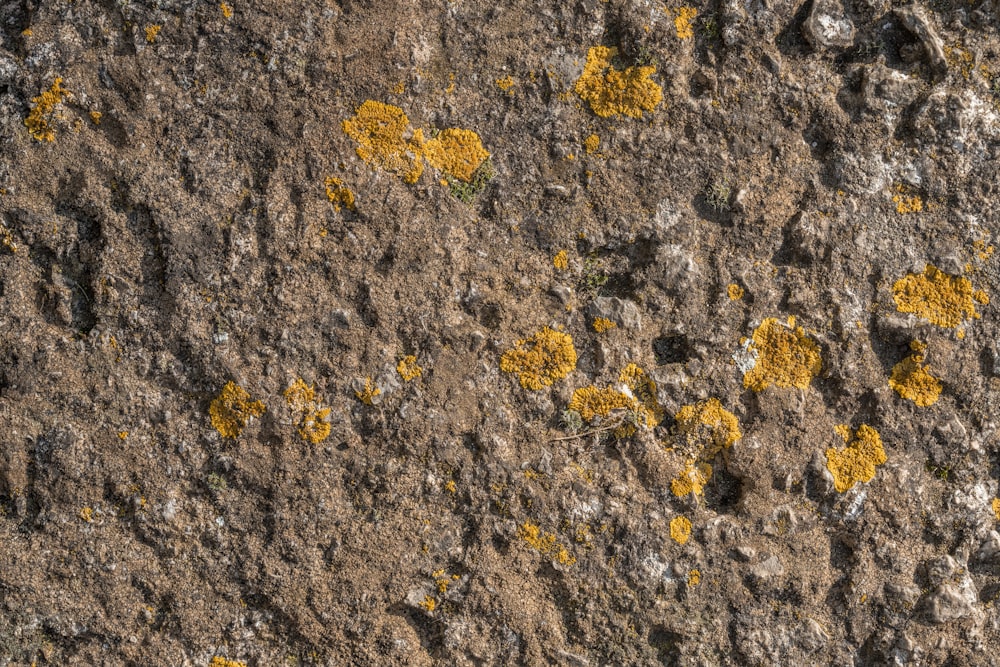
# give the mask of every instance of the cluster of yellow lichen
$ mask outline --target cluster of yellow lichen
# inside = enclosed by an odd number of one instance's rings
[[[220,394],[210,403],[209,412],[212,425],[223,437],[232,438],[238,437],[250,418],[261,416],[266,411],[263,403],[259,401],[252,401],[249,394],[240,386],[231,381],[224,386]]]
[[[357,143],[356,152],[359,157],[371,165],[400,175],[406,183],[415,183],[423,172],[425,159],[433,167],[461,181],[469,182],[474,172],[489,156],[475,131],[454,128],[446,129],[432,139],[425,141],[423,131],[411,128],[408,117],[401,108],[368,99],[356,111],[353,117],[342,122],[342,130]]]
[[[730,300],[734,301],[742,299],[745,293],[744,289],[740,285],[735,283],[732,283],[727,286],[727,294]]]
[[[594,319],[592,326],[595,332],[599,333],[603,333],[609,330],[617,327],[617,323],[607,318],[602,317],[598,317]]]
[[[671,491],[677,497],[683,497],[693,493],[697,495],[703,495],[704,487],[711,478],[713,472],[711,464],[690,459],[685,462],[685,467],[681,474],[671,482]]]
[[[145,28],[145,37],[147,42],[151,44],[155,43],[160,32],[163,26],[160,25],[150,25]]]
[[[970,281],[966,277],[949,275],[931,264],[927,264],[923,273],[919,274],[912,273],[896,281],[893,287],[893,295],[898,311],[906,313],[913,313],[938,326],[952,328],[958,326],[968,319],[980,317],[975,308],[977,302],[984,305],[989,303],[989,297],[981,290],[974,290]]]
[[[346,208],[351,211],[355,211],[355,195],[349,188],[344,185],[342,179],[334,177],[329,177],[325,179],[326,194],[329,200],[333,205],[335,211],[340,211],[342,207]]]
[[[509,75],[496,79],[495,83],[500,90],[509,95],[514,95],[514,87],[515,83],[513,78]]]
[[[690,537],[692,529],[692,525],[690,520],[683,516],[678,516],[670,521],[670,535],[673,540],[682,545],[686,543]]]
[[[691,39],[694,33],[692,24],[698,13],[695,8],[688,6],[682,6],[677,11],[677,15],[674,19],[675,31],[679,39]]]
[[[355,389],[355,395],[360,401],[366,405],[374,405],[376,397],[378,397],[381,393],[381,389],[372,381],[371,377],[366,377],[362,389]]]
[[[32,106],[24,122],[32,137],[37,140],[50,142],[54,141],[55,136],[54,131],[49,124],[56,105],[62,102],[63,97],[68,91],[61,86],[63,79],[57,76],[49,89],[32,99]]]
[[[566,250],[559,250],[553,258],[553,263],[554,267],[558,270],[568,270],[568,255]]]
[[[568,334],[545,327],[530,338],[519,340],[514,347],[503,354],[500,361],[500,369],[505,372],[517,374],[522,388],[533,390],[539,390],[567,376],[576,366],[577,354],[573,344],[572,337]]]
[[[598,417],[607,417],[614,410],[630,408],[633,401],[623,393],[612,387],[600,389],[592,385],[576,389],[568,405],[568,409],[578,412],[585,423],[589,423]]]
[[[300,378],[285,390],[284,395],[288,404],[299,416],[298,432],[304,440],[316,444],[325,440],[331,432],[331,426],[328,420],[331,410],[322,406],[315,396],[315,392],[312,386],[308,385]]]
[[[518,537],[524,541],[530,546],[544,555],[551,557],[553,561],[557,562],[563,565],[573,565],[577,559],[561,544],[557,542],[554,534],[541,531],[540,527],[526,520],[518,529]]]
[[[629,363],[620,373],[619,380],[626,387],[634,402],[633,408],[638,414],[640,418],[639,425],[650,429],[656,427],[662,420],[664,416],[664,410],[660,405],[656,396],[657,390],[655,382],[648,376],[644,370],[633,363]],[[633,427],[630,432],[635,432]]]
[[[397,372],[404,381],[408,382],[422,376],[422,369],[417,363],[416,355],[406,355],[399,360],[396,367]]]
[[[907,189],[901,184],[897,184],[896,189],[896,194],[893,195],[892,200],[896,205],[896,209],[899,214],[905,214],[914,213],[922,211],[924,206],[922,198],[918,195],[912,195],[907,193]]]
[[[721,402],[713,397],[691,405],[683,406],[675,416],[679,443],[687,451],[696,455],[699,459],[708,461],[721,451],[730,447],[742,437],[738,418],[732,413],[722,407]]]
[[[694,587],[700,584],[701,580],[701,572],[697,569],[693,569],[689,571],[688,578],[688,587]]]
[[[245,662],[236,660],[228,659],[220,656],[216,656],[211,659],[208,667],[247,667]]]
[[[838,434],[842,436],[847,444],[844,449],[828,448],[826,452],[828,470],[832,473],[836,490],[841,493],[848,491],[858,482],[869,482],[876,474],[876,467],[887,461],[880,436],[876,430],[863,423],[855,433],[853,439],[849,438],[850,432],[846,426],[837,429]]]
[[[914,340],[911,344],[912,353],[894,366],[889,381],[889,386],[899,394],[902,398],[913,401],[917,406],[926,407],[935,403],[938,399],[942,390],[942,385],[939,379],[933,376],[928,372],[924,362],[926,346]]]
[[[801,326],[796,327],[794,317],[789,317],[787,327],[774,318],[766,318],[753,333],[751,349],[757,353],[756,364],[744,374],[743,382],[745,387],[760,393],[769,386],[807,388],[813,377],[820,372],[822,365],[819,346],[807,336]]]
[[[600,137],[596,134],[591,134],[584,139],[583,144],[585,150],[587,154],[593,154],[599,149],[600,143]]]
[[[635,118],[641,118],[644,111],[651,112],[662,100],[662,88],[649,78],[657,71],[654,66],[634,66],[621,70],[615,69],[610,61],[618,54],[618,49],[613,47],[596,46],[589,49],[584,70],[575,84],[574,90],[591,108],[597,115],[605,118],[617,115],[625,115]]]
[[[233,13],[233,7],[224,2],[220,3],[220,9],[222,13],[224,18],[228,19],[232,17]]]
[[[1000,498],[994,498],[991,504],[992,509],[998,521],[1000,521]]]

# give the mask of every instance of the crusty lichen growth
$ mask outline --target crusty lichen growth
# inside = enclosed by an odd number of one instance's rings
[[[918,195],[909,194],[907,188],[902,184],[897,184],[895,188],[896,194],[893,195],[892,200],[896,205],[897,214],[905,214],[916,213],[922,211],[924,206],[922,198]]]
[[[635,66],[622,70],[615,69],[610,61],[618,54],[618,49],[613,47],[596,46],[589,49],[583,73],[575,84],[574,90],[591,108],[599,116],[605,118],[618,115],[624,115],[635,118],[641,118],[644,111],[652,112],[661,101],[663,96],[661,87],[649,78],[656,72],[655,66]]]
[[[224,18],[228,19],[233,16],[233,7],[224,2],[220,3],[220,4],[220,9],[222,13]]]
[[[340,211],[342,207],[346,208],[351,211],[355,211],[355,195],[349,188],[345,186],[342,179],[334,177],[327,177],[325,181],[326,194],[329,200],[333,205],[335,211]]]
[[[514,95],[515,80],[509,75],[506,76],[496,79],[495,84],[500,90],[509,95]]]
[[[594,154],[599,148],[600,144],[600,137],[596,134],[591,134],[584,139],[583,144],[586,154]]]
[[[693,587],[699,585],[701,581],[701,572],[697,569],[692,569],[688,575],[688,586]]]
[[[423,171],[423,160],[424,142],[421,130],[410,130],[408,117],[401,108],[368,99],[356,111],[355,116],[342,122],[342,130],[357,143],[356,154],[369,165],[398,174],[408,183],[416,183]]]
[[[32,99],[32,106],[24,122],[32,137],[38,141],[53,142],[55,137],[54,131],[49,123],[55,110],[56,105],[62,102],[63,98],[68,91],[61,86],[63,78],[57,77],[49,89]]]
[[[404,381],[409,382],[421,376],[423,369],[419,366],[415,355],[406,355],[399,360],[396,367],[397,372]]]
[[[501,370],[508,373],[516,373],[523,388],[533,390],[539,390],[567,376],[576,366],[577,354],[573,344],[572,337],[568,334],[545,327],[530,338],[519,340],[514,347],[503,354],[500,361]]]
[[[623,393],[611,387],[600,389],[592,385],[575,390],[567,409],[577,412],[585,422],[589,423],[598,417],[607,417],[612,411],[620,409],[628,409],[635,402]]]
[[[567,566],[575,563],[576,559],[563,545],[557,542],[554,534],[541,531],[540,527],[526,520],[518,529],[518,537],[540,553],[549,557],[554,561]]]
[[[699,463],[692,459],[688,459],[685,464],[685,467],[681,474],[675,479],[671,481],[671,491],[677,497],[683,497],[693,493],[697,495],[703,495],[704,487],[708,482],[713,474],[712,466],[706,462]]]
[[[816,343],[806,335],[802,327],[796,327],[794,317],[789,317],[787,326],[781,323],[775,318],[766,318],[753,333],[751,348],[758,355],[755,365],[744,374],[743,383],[745,387],[757,392],[762,391],[772,384],[778,387],[795,387],[806,390],[813,377],[819,373],[822,367],[820,349]]]
[[[827,467],[834,478],[834,485],[837,492],[843,493],[849,490],[858,482],[868,482],[875,476],[876,467],[884,463],[887,459],[879,433],[871,427],[863,423],[855,433],[853,438],[845,448],[839,450],[833,447],[826,449]]]
[[[657,385],[646,373],[643,369],[633,363],[629,363],[619,374],[619,381],[624,385],[625,393],[631,396],[635,402],[634,408],[640,418],[640,425],[650,429],[654,428],[663,420],[664,412],[657,399]],[[634,431],[634,427],[626,435]]]
[[[687,451],[698,456],[700,460],[708,461],[721,451],[730,448],[742,435],[738,419],[734,414],[723,408],[721,402],[715,398],[710,398],[694,404],[683,406],[676,414],[677,432],[680,443]]]
[[[1000,521],[1000,498],[994,498],[992,502],[992,509],[998,521]]]
[[[617,323],[607,318],[602,317],[598,317],[594,319],[592,326],[595,332],[599,333],[603,333],[609,330],[617,327]]]
[[[553,266],[558,270],[567,270],[569,265],[568,262],[568,254],[566,250],[559,250],[553,258]]]
[[[237,438],[241,432],[251,418],[262,416],[266,409],[262,402],[252,400],[248,392],[234,382],[230,381],[224,387],[220,394],[210,403],[209,412],[212,426],[218,431],[221,436],[228,438]]]
[[[424,156],[429,164],[440,171],[466,183],[471,182],[475,171],[490,155],[482,145],[479,135],[474,131],[449,127],[424,144]]]
[[[957,327],[967,320],[980,317],[975,308],[976,302],[986,304],[989,300],[985,292],[973,290],[972,284],[966,277],[949,275],[931,264],[927,264],[923,273],[918,274],[912,273],[896,281],[893,287],[893,297],[899,312],[915,314],[938,326],[949,328]]]
[[[210,662],[208,667],[247,667],[246,663],[242,661],[228,659],[220,656],[214,656]]]
[[[162,25],[150,25],[145,28],[145,38],[148,43],[152,44],[156,42],[158,35],[162,28]]]
[[[692,529],[692,525],[690,520],[683,516],[678,516],[670,521],[670,535],[673,540],[679,544],[683,545],[689,540]]]
[[[889,381],[889,386],[899,394],[902,398],[913,401],[918,407],[926,407],[935,403],[938,399],[942,390],[942,384],[939,379],[929,373],[924,362],[924,353],[926,346],[914,340],[911,344],[912,353],[894,366]]]
[[[739,300],[743,298],[745,293],[744,289],[739,284],[733,283],[728,285],[727,290],[727,294],[729,299],[733,301]]]
[[[284,395],[289,406],[300,416],[298,428],[298,432],[303,439],[313,444],[317,444],[323,441],[330,435],[331,427],[329,420],[330,408],[324,408],[316,398],[314,388],[306,383],[300,378],[286,389]]]
[[[363,388],[354,390],[356,397],[363,403],[370,406],[374,404],[376,397],[381,394],[381,389],[373,382],[371,377],[365,377]]]
[[[429,613],[434,611],[437,605],[435,598],[429,595],[425,595],[424,600],[418,604]]]
[[[693,28],[692,24],[698,13],[695,8],[688,6],[682,6],[677,11],[677,15],[674,19],[675,30],[678,38],[683,40],[693,38]]]

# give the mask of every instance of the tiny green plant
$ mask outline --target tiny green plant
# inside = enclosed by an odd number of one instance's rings
[[[727,179],[721,178],[713,181],[708,185],[703,193],[706,203],[716,211],[721,212],[730,210],[731,187]]]
[[[585,259],[583,270],[582,282],[585,287],[591,290],[596,290],[604,286],[609,281],[609,276],[604,270],[601,264],[600,259],[592,255]]]
[[[702,35],[710,39],[718,38],[719,34],[719,26],[716,14],[713,12],[709,12],[702,15],[700,23],[700,27]]]
[[[225,491],[228,487],[225,477],[216,473],[209,473],[206,479],[206,483],[209,489],[215,494]]]
[[[583,428],[583,422],[581,414],[575,410],[568,409],[563,411],[561,420],[563,429],[569,433],[575,433],[579,431]]]
[[[471,204],[478,195],[495,175],[495,170],[490,159],[488,158],[473,172],[471,181],[465,182],[448,175],[444,175],[450,191],[453,196],[466,204]]]

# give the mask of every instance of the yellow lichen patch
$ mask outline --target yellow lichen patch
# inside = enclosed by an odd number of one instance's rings
[[[448,480],[443,486],[444,490],[454,495],[457,491],[457,483],[453,480]]]
[[[249,394],[240,386],[231,381],[224,386],[220,394],[210,403],[209,412],[212,426],[224,437],[231,438],[237,438],[251,417],[260,417],[266,411],[263,403],[259,401],[252,401]]]
[[[853,438],[844,449],[830,448],[826,450],[827,468],[833,474],[836,492],[845,493],[858,482],[868,482],[875,476],[876,467],[886,462],[886,456],[879,433],[870,426],[863,424],[856,431]]]
[[[674,19],[675,30],[678,38],[683,40],[692,38],[694,34],[692,24],[698,13],[695,8],[688,6],[682,6],[677,11],[677,15]]]
[[[617,115],[624,115],[640,119],[644,111],[651,112],[662,100],[662,88],[649,78],[657,71],[654,66],[635,66],[622,70],[614,69],[610,60],[618,54],[617,47],[596,46],[589,49],[583,73],[575,84],[574,90],[591,108],[598,116],[606,118]]]
[[[514,94],[513,90],[515,83],[513,78],[509,75],[502,77],[495,80],[495,84],[500,90],[509,95],[513,95]]]
[[[597,317],[592,324],[594,331],[598,333],[603,333],[609,330],[617,327],[617,323],[607,318]]]
[[[381,394],[381,389],[373,383],[371,377],[365,377],[363,389],[355,390],[356,397],[363,403],[370,406],[374,404],[374,399]]]
[[[942,390],[942,385],[939,379],[934,377],[928,372],[924,363],[924,345],[914,341],[911,345],[912,353],[894,366],[889,381],[889,386],[899,394],[902,398],[913,401],[917,406],[926,407],[935,403],[938,399]]]
[[[938,326],[952,328],[959,326],[967,319],[980,317],[975,308],[976,300],[983,304],[982,297],[986,297],[985,293],[974,291],[972,284],[967,278],[944,273],[931,264],[927,264],[923,273],[919,274],[911,273],[896,281],[893,286],[893,297],[899,312],[915,314]]]
[[[49,89],[32,99],[32,106],[24,122],[32,137],[37,140],[50,142],[54,141],[55,136],[54,131],[49,124],[56,105],[62,102],[63,97],[68,91],[61,86],[63,78],[57,77]]]
[[[93,508],[87,506],[82,508],[79,513],[79,518],[85,522],[89,523],[93,523]]]
[[[897,214],[905,214],[916,213],[922,211],[924,206],[922,198],[918,195],[912,195],[908,193],[908,189],[902,184],[897,184],[895,187],[896,194],[893,195],[892,200],[896,205]]]
[[[463,182],[470,182],[476,170],[490,155],[484,148],[478,135],[475,131],[453,128],[443,130],[437,137],[427,141],[424,146],[424,156],[428,163],[435,168]]]
[[[500,365],[501,371],[518,374],[521,387],[532,390],[539,390],[567,376],[576,367],[577,355],[570,335],[545,327],[529,339],[519,340],[513,349],[509,350],[502,355]]]
[[[246,662],[229,659],[219,656],[214,656],[209,664],[209,667],[247,667]]]
[[[671,491],[677,497],[683,497],[693,493],[697,495],[701,495],[705,486],[712,476],[712,466],[706,463],[697,463],[693,460],[687,460],[684,471],[675,479],[671,481]]]
[[[806,335],[802,327],[795,327],[793,318],[789,318],[789,325],[785,326],[775,318],[766,318],[753,333],[751,348],[758,355],[755,365],[744,374],[743,382],[745,387],[757,392],[763,391],[769,386],[807,388],[812,378],[820,372],[822,366],[819,346]]]
[[[744,289],[739,284],[733,283],[728,285],[727,290],[727,294],[730,300],[734,301],[739,300],[743,298],[745,293]]]
[[[851,438],[851,431],[849,426],[845,424],[834,425],[834,432],[842,438],[845,443],[849,442]]]
[[[670,524],[670,535],[673,540],[682,545],[686,543],[690,538],[692,527],[690,520],[683,516],[678,516],[671,520]]]
[[[701,572],[697,569],[692,569],[688,575],[688,586],[691,587],[697,586],[701,580]]]
[[[400,359],[396,367],[397,372],[404,381],[408,382],[416,378],[421,377],[423,369],[417,364],[416,356],[412,355],[407,355]]]
[[[329,200],[333,205],[335,211],[339,212],[343,206],[351,211],[355,211],[355,195],[349,188],[344,185],[342,179],[334,177],[327,177],[324,182],[327,196]]]
[[[410,131],[408,118],[401,108],[367,99],[356,111],[355,116],[342,122],[342,130],[357,143],[356,152],[359,157],[373,167],[380,168],[400,175],[406,183],[415,183],[423,172],[423,135],[419,129]]]
[[[553,258],[553,263],[554,267],[558,270],[568,270],[568,255],[566,250],[560,250]]]
[[[125,430],[122,430],[117,433],[118,438],[122,440],[123,440],[127,439],[129,435],[129,431]]]
[[[518,537],[524,541],[530,546],[544,555],[551,557],[553,561],[557,562],[563,565],[571,565],[576,562],[576,558],[570,554],[566,547],[557,542],[554,534],[541,531],[540,527],[526,520],[518,529]]]
[[[423,601],[418,604],[428,612],[433,612],[435,609],[437,604],[435,599],[431,595],[426,595]]]
[[[157,39],[158,35],[162,28],[162,25],[150,25],[145,28],[145,38],[148,43],[153,44]]]
[[[220,5],[220,9],[222,13],[224,18],[228,19],[232,17],[233,13],[233,8],[223,1]]]
[[[587,154],[593,154],[599,149],[600,143],[600,137],[596,134],[591,134],[584,139],[583,144],[585,150]]]
[[[719,400],[710,398],[691,405],[683,406],[675,416],[678,434],[689,451],[696,452],[699,459],[708,461],[721,451],[732,446],[742,435],[738,419],[735,415],[723,408]]]
[[[656,396],[657,388],[655,382],[646,374],[644,370],[633,363],[629,363],[619,374],[619,381],[625,385],[637,404],[633,407],[639,414],[641,420],[640,425],[650,429],[655,427],[663,420],[664,410],[660,405]]]
[[[613,410],[627,408],[633,405],[633,400],[620,391],[610,387],[599,389],[593,385],[576,389],[568,405],[568,409],[578,412],[584,421],[589,423],[597,417],[607,417]]]
[[[317,444],[325,440],[331,432],[331,426],[328,420],[331,409],[322,407],[315,397],[315,392],[312,386],[308,385],[300,378],[285,390],[284,395],[289,406],[300,415],[298,431],[303,439],[313,444]]]
[[[1000,521],[1000,498],[994,498],[992,502],[992,509],[998,521]]]
[[[102,116],[103,115],[100,111],[93,110],[89,112],[89,116],[92,121],[93,125],[100,125]]]

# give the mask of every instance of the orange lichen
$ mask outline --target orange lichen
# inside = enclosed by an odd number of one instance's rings
[[[513,90],[515,83],[513,78],[509,75],[496,79],[495,83],[500,90],[509,95],[513,95],[514,94]]]
[[[418,604],[428,612],[432,612],[436,609],[437,604],[436,600],[430,595],[426,595],[423,601]]]
[[[1000,498],[994,498],[992,502],[992,509],[998,521],[1000,521]]]
[[[416,183],[423,171],[423,159],[424,142],[421,130],[410,130],[408,118],[401,108],[367,99],[356,111],[355,116],[342,122],[342,130],[357,143],[356,152],[359,157],[372,166],[398,174],[408,183]]]
[[[424,157],[431,166],[463,182],[470,182],[476,170],[490,155],[484,148],[478,135],[474,131],[449,127],[435,137],[427,141],[424,145]]]
[[[232,17],[233,13],[233,8],[223,1],[220,5],[220,9],[224,18],[228,19]]]
[[[683,516],[678,516],[671,520],[670,524],[670,535],[673,540],[682,545],[686,543],[690,537],[692,529],[692,525],[690,520]]]
[[[324,182],[327,196],[329,200],[333,205],[335,211],[340,211],[342,206],[354,212],[355,208],[355,195],[349,188],[344,185],[342,179],[334,177],[327,177]]]
[[[214,656],[209,663],[209,667],[247,667],[246,662],[229,659],[219,656]]]
[[[899,312],[915,314],[938,326],[950,328],[957,327],[970,318],[977,319],[981,316],[975,310],[976,302],[988,304],[988,298],[983,291],[974,291],[971,283],[966,277],[949,275],[931,264],[927,264],[922,274],[911,273],[895,282],[893,286],[893,297]]]
[[[366,405],[373,405],[376,397],[381,394],[381,389],[373,383],[371,377],[365,377],[363,389],[355,390],[355,394],[358,399]]]
[[[423,369],[417,364],[417,360],[415,355],[408,355],[401,358],[397,364],[396,368],[397,372],[404,381],[409,382],[416,378],[421,377]]]
[[[93,515],[94,511],[92,507],[87,506],[82,508],[79,512],[79,518],[83,521],[89,523],[93,523]]]
[[[703,461],[709,461],[722,450],[730,448],[742,435],[738,419],[735,415],[723,408],[719,400],[714,398],[710,398],[691,405],[683,406],[675,415],[678,435],[686,449]]]
[[[285,390],[284,395],[288,404],[292,410],[300,415],[298,431],[303,439],[313,444],[317,444],[325,440],[331,432],[331,426],[328,420],[331,409],[322,407],[316,398],[314,389],[300,378]]]
[[[599,149],[600,143],[600,137],[596,134],[591,134],[583,140],[583,145],[587,154],[593,154]]]
[[[727,290],[727,294],[730,300],[734,301],[739,300],[743,298],[745,293],[744,289],[739,284],[733,283],[728,285]]]
[[[56,105],[62,102],[63,98],[68,91],[62,87],[62,78],[57,76],[49,89],[32,99],[32,106],[24,122],[32,137],[38,141],[45,141],[50,142],[54,141],[55,134],[49,123],[54,112]]]
[[[678,9],[677,15],[674,19],[675,30],[678,38],[683,40],[692,38],[694,34],[692,24],[698,13],[695,8],[688,6],[683,6]]]
[[[656,396],[657,390],[656,383],[648,376],[644,370],[633,363],[629,363],[619,374],[619,381],[624,384],[625,393],[633,398],[635,403],[633,407],[640,417],[640,425],[650,429],[656,427],[662,420],[664,416],[664,410],[660,405]],[[630,435],[634,428],[625,434]]]
[[[554,267],[558,270],[568,270],[568,254],[566,250],[560,250],[553,258],[553,263]]]
[[[162,27],[161,25],[150,25],[145,28],[145,38],[147,42],[151,44],[155,42]]]
[[[618,54],[618,49],[613,47],[596,46],[589,49],[583,73],[575,84],[574,90],[591,108],[598,116],[606,118],[617,115],[624,115],[640,119],[644,111],[651,113],[663,98],[661,87],[649,78],[657,71],[654,66],[635,66],[622,70],[615,69],[610,61]]]
[[[929,373],[924,362],[925,345],[914,341],[911,345],[912,353],[894,366],[889,381],[889,386],[899,394],[902,398],[913,401],[917,406],[926,407],[935,403],[938,399],[942,390],[942,385],[939,379]]]
[[[677,497],[683,497],[693,493],[697,495],[702,495],[705,484],[710,480],[713,471],[711,465],[707,463],[698,463],[693,460],[688,460],[685,465],[685,468],[678,478],[671,481],[671,491]]]
[[[577,355],[570,335],[545,327],[529,339],[519,340],[513,349],[509,350],[502,355],[500,365],[501,371],[518,374],[521,387],[532,390],[539,390],[567,376],[576,367]]]
[[[813,377],[820,372],[822,365],[819,346],[807,336],[802,327],[795,327],[794,318],[789,317],[787,327],[774,318],[766,318],[753,333],[751,348],[757,355],[756,363],[744,375],[743,382],[745,387],[757,392],[763,391],[769,386],[807,388]]]
[[[564,565],[573,565],[577,559],[561,544],[557,542],[554,534],[541,531],[540,527],[526,520],[518,529],[518,537],[524,541],[530,546],[544,555],[551,557],[554,561]]]
[[[691,587],[697,586],[701,580],[701,572],[697,569],[692,569],[688,575],[688,586]]]
[[[100,125],[102,116],[103,115],[100,111],[93,110],[89,112],[89,116],[92,121],[94,125]]]
[[[249,394],[240,386],[231,381],[224,386],[220,394],[211,403],[209,407],[209,413],[212,425],[222,437],[237,438],[251,418],[261,416],[266,411],[263,403],[259,401],[252,401]]]
[[[923,210],[924,204],[922,198],[918,195],[909,194],[909,188],[900,183],[895,186],[896,194],[893,195],[892,200],[896,205],[897,214],[907,214],[919,212]]]
[[[599,417],[607,417],[613,410],[629,408],[633,405],[633,400],[621,392],[611,387],[600,389],[592,385],[575,390],[573,395],[568,405],[568,409],[578,412],[585,422],[590,422]]]
[[[875,476],[876,468],[887,460],[880,436],[876,430],[868,425],[862,424],[856,431],[852,440],[841,450],[831,447],[826,450],[827,468],[833,476],[836,492],[845,493],[858,482],[868,482]]]
[[[594,319],[592,326],[595,332],[599,333],[603,333],[609,330],[617,327],[617,323],[607,318],[602,317],[598,317]]]

